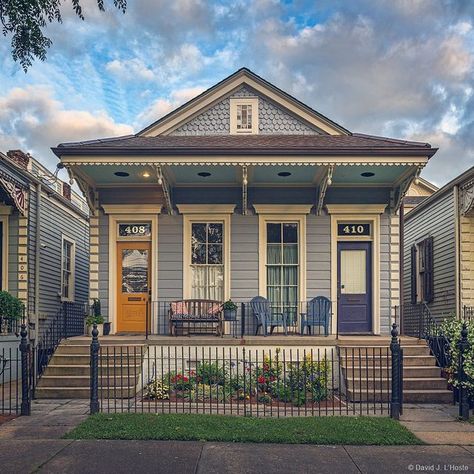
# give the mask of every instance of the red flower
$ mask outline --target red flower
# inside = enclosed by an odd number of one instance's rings
[[[189,380],[189,378],[185,376],[182,378],[183,382],[188,382]]]
[[[258,379],[258,383],[263,384],[267,381],[266,380],[264,376],[259,376]]]

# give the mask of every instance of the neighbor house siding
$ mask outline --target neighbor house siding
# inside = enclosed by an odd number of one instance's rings
[[[14,296],[18,296],[18,268],[19,264],[18,253],[19,216],[17,211],[14,211],[9,217],[8,242],[8,289]]]
[[[331,225],[329,216],[322,216],[308,215],[306,221],[306,242],[307,246],[306,250],[307,272],[307,289],[306,294],[308,299],[318,296],[322,296],[331,297]]]
[[[179,299],[183,298],[183,216],[179,215],[172,216],[168,215],[160,215],[158,221],[158,299],[162,301],[167,301]]]
[[[32,185],[29,192],[28,230],[28,282],[29,280],[28,289],[28,306],[30,314],[34,314],[35,308],[35,283],[36,277],[35,273],[36,269],[36,253],[37,231],[37,193]]]
[[[410,251],[411,247],[429,236],[433,237],[433,262],[434,284],[434,300],[429,305],[432,314],[438,321],[456,310],[456,293],[455,289],[456,273],[455,222],[455,202],[452,189],[434,201],[428,206],[415,212],[407,217],[404,228],[404,269],[403,296],[404,304],[410,304],[410,280],[411,264]]]
[[[248,301],[259,294],[259,225],[258,216],[254,215],[245,216],[234,214],[231,221],[231,298],[236,301]]]
[[[465,305],[470,307],[474,307],[474,216],[461,216],[460,221],[460,255],[461,263],[461,305]]]

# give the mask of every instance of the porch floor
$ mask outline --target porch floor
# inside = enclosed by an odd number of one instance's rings
[[[158,335],[149,335],[148,339],[143,335],[111,335],[99,337],[100,344],[107,345],[138,344],[172,346],[283,346],[388,346],[391,340],[390,336],[377,336],[373,335],[357,336],[326,336],[274,335],[265,337],[261,336],[247,336],[243,338],[221,337],[209,335],[179,336],[175,337]],[[82,345],[90,344],[91,340],[90,336],[78,336],[67,339],[64,344]],[[401,336],[401,345],[426,345],[425,341],[413,337]]]

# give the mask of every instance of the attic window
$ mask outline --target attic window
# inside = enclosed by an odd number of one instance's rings
[[[231,134],[254,134],[258,133],[258,98],[237,98],[230,100],[230,130]]]

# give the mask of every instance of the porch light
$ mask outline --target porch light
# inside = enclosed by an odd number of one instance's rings
[[[291,176],[292,173],[290,172],[280,172],[279,171],[278,176],[282,177],[286,177]]]
[[[203,177],[207,177],[211,176],[211,173],[209,172],[201,172],[197,173],[198,176]]]
[[[118,171],[113,174],[119,177],[128,177],[130,173],[122,171]]]
[[[364,177],[371,177],[375,176],[375,173],[371,172],[365,172],[361,173],[361,176]]]
[[[145,178],[149,178],[150,176],[149,172],[147,171],[146,171],[141,175]]]

